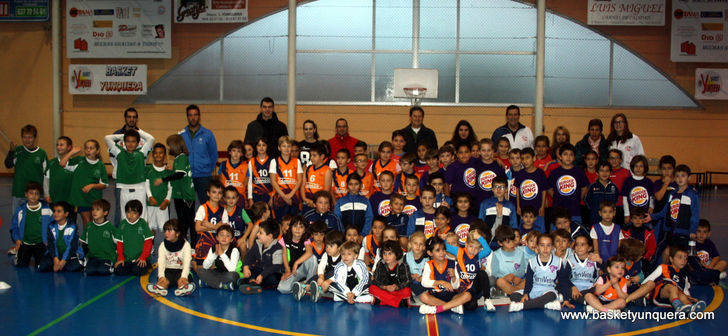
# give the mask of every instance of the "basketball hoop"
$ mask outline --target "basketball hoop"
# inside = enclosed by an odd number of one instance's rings
[[[403,88],[404,92],[409,98],[416,99],[420,99],[425,96],[426,92],[427,92],[427,88],[421,87],[405,87],[407,88]]]

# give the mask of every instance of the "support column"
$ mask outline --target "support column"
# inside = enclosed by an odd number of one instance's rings
[[[537,0],[537,31],[536,70],[536,87],[534,107],[534,127],[533,131],[536,136],[543,134],[543,119],[545,75],[544,76],[545,60],[545,0]]]
[[[287,127],[289,135],[295,139],[296,119],[296,37],[297,33],[296,24],[296,0],[289,0],[288,17],[288,66],[287,81],[288,85],[287,92]]]

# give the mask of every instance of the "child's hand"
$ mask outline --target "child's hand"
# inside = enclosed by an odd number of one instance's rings
[[[149,200],[150,205],[156,205],[158,204],[155,198],[153,197],[149,197],[148,202]]]
[[[573,309],[576,307],[567,300],[562,303],[562,307],[567,307],[571,309]]]
[[[160,178],[157,178],[154,182],[154,186],[160,186],[163,182],[164,181]]]
[[[572,299],[576,300],[577,299],[582,296],[580,292],[577,287],[572,287],[571,293]],[[574,306],[570,307],[573,308],[573,307]]]
[[[525,294],[520,301],[522,303],[528,300],[529,298],[528,294]]]
[[[601,257],[596,253],[590,253],[588,257],[588,260],[595,261],[593,262],[601,263],[602,261]]]
[[[448,270],[447,268],[448,275],[452,278],[456,277],[455,276],[455,270],[453,268],[449,268]]]
[[[113,267],[116,268],[120,265],[123,264],[124,260],[119,260],[121,261],[117,261],[114,265]]]
[[[221,255],[225,253],[225,252],[222,248],[220,244],[219,243],[215,245],[215,254],[219,256],[223,256]]]
[[[186,286],[189,282],[187,278],[180,278],[178,281],[178,287],[182,287]]]
[[[283,281],[290,277],[292,274],[291,272],[287,272],[283,274],[281,278],[281,281]]]
[[[159,205],[160,210],[166,210],[170,203],[170,201],[166,199],[160,204],[160,207]]]
[[[146,260],[138,259],[136,262],[137,266],[141,268],[145,268],[147,266],[147,262]]]
[[[355,297],[353,292],[349,292],[347,295],[347,302],[350,304],[354,304],[354,299]]]
[[[454,290],[452,284],[449,282],[444,282],[440,285],[447,291],[451,291],[450,292]]]
[[[46,203],[51,204],[52,202],[50,197],[46,197],[45,199]]]
[[[56,271],[60,271],[65,267],[66,263],[66,260],[60,260],[58,263],[58,270]]]
[[[503,212],[503,205],[500,203],[496,203],[496,208],[497,216],[500,217],[502,216]]]
[[[259,275],[255,278],[255,282],[258,284],[261,284],[263,279],[262,276],[263,275]]]
[[[82,188],[82,192],[85,193],[89,193],[91,190],[93,186],[93,184],[89,184],[87,185]]]
[[[251,272],[249,268],[249,266],[248,268],[247,266],[243,268],[243,278],[247,278],[251,277]]]

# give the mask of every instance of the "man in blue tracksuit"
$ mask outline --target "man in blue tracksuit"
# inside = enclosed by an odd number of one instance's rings
[[[189,153],[189,157],[194,187],[199,203],[204,204],[207,200],[206,192],[218,158],[216,141],[212,131],[201,126],[200,123],[200,110],[198,106],[194,105],[189,105],[186,109],[188,124],[180,133],[184,140]]]
[[[351,173],[347,178],[347,182],[348,194],[340,198],[337,202],[335,207],[334,214],[339,217],[344,228],[350,225],[357,227],[363,236],[370,233],[373,217],[372,208],[368,199],[359,194],[361,186],[361,177],[356,173]]]

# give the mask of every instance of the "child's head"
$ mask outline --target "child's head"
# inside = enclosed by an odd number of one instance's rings
[[[557,229],[563,229],[571,232],[571,218],[570,214],[568,210],[562,207],[554,207],[553,210],[554,224]]]
[[[347,187],[349,194],[353,195],[357,195],[360,193],[362,180],[358,173],[355,172],[350,174],[347,177]]]
[[[282,216],[280,220],[280,235],[284,235],[289,232],[290,226],[296,216],[297,215],[291,214],[287,214],[283,216]]]
[[[645,245],[640,241],[636,239],[632,238],[627,238],[625,239],[619,240],[617,255],[623,258],[628,261],[633,262],[638,262],[643,256],[646,250]]]
[[[404,209],[404,207],[406,202],[404,196],[398,193],[393,193],[390,197],[390,205],[391,213],[394,214],[401,214]]]
[[[512,228],[508,225],[501,225],[496,229],[494,238],[503,249],[508,252],[513,251],[518,244],[515,240],[515,234]]]
[[[69,137],[65,136],[62,136],[57,139],[56,144],[56,150],[59,156],[63,156],[64,155],[70,151],[72,147],[72,141]]]
[[[556,251],[561,252],[565,251],[571,244],[571,239],[570,232],[566,230],[560,229],[553,232],[553,243]]]
[[[497,138],[496,145],[497,153],[499,157],[505,157],[509,155],[509,152],[511,148],[510,143],[510,142],[507,138],[503,137],[502,137],[498,139]]]
[[[399,242],[399,235],[396,228],[390,226],[386,226],[383,231],[382,234],[382,241],[395,241]]]
[[[185,144],[184,140],[182,136],[178,134],[173,134],[166,139],[166,143],[169,150],[169,154],[174,157],[175,157],[181,154],[188,154],[188,150]]]
[[[696,241],[700,243],[704,243],[705,241],[706,240],[710,238],[711,231],[711,227],[710,222],[706,219],[700,219],[698,225],[698,227],[696,233]]]
[[[291,155],[292,155],[292,148],[294,141],[288,136],[281,136],[278,140],[278,148],[281,153],[282,156],[287,157]]]
[[[291,141],[291,148],[290,153],[291,157],[295,157],[296,158],[300,157],[300,148],[297,141]]]
[[[474,141],[470,143],[471,153],[471,157],[476,159],[480,159],[481,158],[479,141]]]
[[[127,202],[124,208],[126,217],[126,220],[130,223],[134,223],[140,218],[143,213],[143,206],[141,201],[135,199]]]
[[[522,218],[524,228],[531,229],[532,229],[537,217],[538,217],[538,213],[536,209],[532,206],[528,205],[521,208],[521,220]]]
[[[688,255],[687,251],[684,246],[679,246],[669,246],[669,259],[672,266],[678,270],[679,270],[685,267],[687,263]]]
[[[521,236],[520,231],[518,228],[514,228],[513,230],[516,244],[516,246],[520,245],[518,244],[521,240]]]
[[[649,164],[647,158],[643,155],[637,155],[631,160],[630,165],[630,169],[633,175],[638,176],[646,176],[649,172]]]
[[[459,162],[464,164],[468,162],[470,160],[471,156],[471,149],[470,144],[466,143],[459,143],[457,147],[457,153],[456,151],[457,158]]]
[[[577,235],[574,240],[574,246],[573,248],[576,255],[583,259],[585,257],[592,251],[592,240],[588,236],[584,235]]]
[[[436,149],[427,149],[424,154],[424,161],[427,165],[430,170],[439,168],[438,152]]]
[[[603,182],[605,182],[609,179],[611,175],[612,167],[610,163],[602,160],[598,162],[596,166],[598,179]]]
[[[97,222],[104,221],[108,215],[110,210],[110,203],[104,199],[99,199],[92,202],[91,207],[91,213],[93,220]]]
[[[423,209],[432,209],[434,205],[435,200],[436,192],[434,187],[430,185],[426,185],[422,188],[421,192],[420,201],[422,205]]]
[[[226,224],[222,224],[216,231],[216,238],[220,245],[225,246],[230,246],[228,245],[232,242],[234,235],[234,231],[233,229],[230,225]]]
[[[534,143],[534,149],[536,156],[542,158],[546,156],[548,154],[550,142],[548,136],[544,135],[540,135],[535,138]]]
[[[550,255],[553,249],[553,239],[551,235],[550,234],[542,233],[538,238],[537,243],[538,241],[537,249],[538,254],[543,257],[548,256]]]
[[[354,146],[354,153],[357,154],[366,154],[368,149],[368,146],[366,142],[359,140]]]
[[[33,125],[28,124],[28,125],[23,126],[21,129],[21,136],[23,145],[30,148],[34,147],[37,137],[37,128]]]
[[[612,169],[615,170],[621,168],[623,157],[621,150],[615,148],[608,150],[608,160]]]
[[[522,164],[521,159],[521,149],[516,148],[512,148],[508,153],[508,158],[512,167],[520,168]]]
[[[566,144],[563,144],[559,147],[558,152],[562,166],[570,167],[573,163],[575,158],[575,147],[568,143],[564,143]]]
[[[360,245],[352,241],[348,241],[341,245],[341,259],[346,265],[351,265],[357,257],[360,249]]]
[[[392,139],[393,151],[396,153],[400,153],[402,152],[405,145],[406,145],[405,134],[402,130],[395,130],[392,134],[391,141]]]
[[[407,196],[415,196],[419,187],[419,180],[416,175],[412,174],[406,174],[405,177],[405,187],[404,185],[405,192]]]
[[[260,229],[257,234],[257,241],[264,246],[268,246],[276,240],[280,233],[280,226],[275,220],[271,219],[267,219],[260,224]]]
[[[683,187],[688,185],[688,180],[691,173],[690,169],[687,165],[683,164],[679,164],[675,169],[675,180],[676,184],[680,187]]]
[[[393,190],[394,180],[394,176],[391,171],[384,170],[386,171],[383,171],[379,174],[378,181],[382,191],[390,192]]]
[[[432,259],[440,262],[445,260],[445,241],[439,237],[435,235],[427,239],[425,246],[428,256]]]
[[[73,209],[73,208],[68,202],[64,201],[60,201],[53,204],[52,208],[53,212],[53,220],[57,223],[65,222],[68,217]]]
[[[451,213],[449,208],[447,207],[442,206],[435,209],[434,221],[437,228],[443,229],[450,226],[451,218]]]
[[[362,154],[355,154],[354,157],[354,163],[357,169],[362,171],[366,170],[367,166],[368,166],[369,160],[366,154],[360,153]]]
[[[424,252],[426,239],[424,233],[420,231],[416,231],[409,237],[408,244],[408,250],[412,251],[415,256],[421,256]]]
[[[222,183],[217,179],[212,179],[209,183],[207,190],[207,195],[211,203],[219,203],[222,198],[223,191],[224,187]]]
[[[224,188],[223,193],[223,197],[224,205],[231,208],[236,206],[238,202],[239,196],[238,190],[234,187],[232,186],[228,186]]]
[[[540,232],[536,230],[532,230],[524,237],[525,239],[526,245],[530,250],[535,252],[537,249],[538,242],[538,238],[541,234]]]
[[[232,141],[231,141],[227,148],[228,153],[231,162],[236,163],[240,162],[242,159],[243,155],[245,151],[244,146],[242,141],[238,140],[234,140]]]
[[[478,239],[479,237],[483,236],[479,230],[472,230],[468,232],[465,244],[465,247],[469,255],[475,255],[482,249],[482,245],[480,243]]]
[[[428,182],[435,190],[436,194],[442,194],[444,191],[444,178],[443,174],[439,171],[434,173],[433,173],[428,176]]]
[[[245,143],[244,144],[244,157],[246,160],[254,157],[255,155],[255,149],[253,144],[247,142]]]
[[[455,207],[459,213],[469,213],[470,211],[472,200],[472,196],[468,193],[457,193],[453,195],[453,200]]]
[[[379,240],[381,240],[383,230],[385,229],[387,221],[385,217],[381,216],[377,216],[372,220],[371,233],[372,235]]]
[[[345,240],[359,244],[360,244],[362,238],[360,234],[359,228],[353,225],[350,225],[346,227],[345,232]]]
[[[325,213],[329,211],[333,201],[330,192],[323,190],[321,190],[314,193],[313,197],[316,211],[319,213]]]
[[[616,211],[614,202],[606,200],[601,202],[600,201],[599,210],[599,214],[601,218],[601,223],[604,225],[611,225],[615,215]]]
[[[428,150],[427,144],[423,143],[420,143],[417,145],[416,152],[417,159],[423,162],[427,161],[426,160],[426,154]]]
[[[621,279],[625,274],[626,260],[619,256],[611,256],[606,262],[606,268],[610,278]]]
[[[259,156],[263,156],[267,155],[268,144],[266,139],[262,137],[260,137],[255,143],[256,154]]]
[[[306,240],[309,238],[308,225],[309,222],[303,217],[300,215],[293,215],[288,225],[288,232],[285,232],[285,236],[289,239],[292,239],[298,241],[302,240]],[[324,228],[323,227],[323,232],[320,236],[321,240],[323,240],[323,235],[326,230],[326,224],[322,220]]]
[[[140,140],[140,136],[139,132],[133,129],[129,129],[124,132],[123,139],[126,150],[130,152],[136,150],[139,144]]]
[[[476,230],[482,234],[485,237],[486,241],[491,241],[493,237],[492,236],[493,234],[490,228],[483,220],[477,218],[472,220],[469,226],[468,231],[472,231]]]
[[[386,162],[390,160],[394,148],[392,143],[388,141],[384,141],[379,144],[378,150],[379,160]]]
[[[521,162],[524,167],[525,168],[530,170],[533,167],[534,163],[534,158],[535,154],[533,149],[529,147],[522,149],[520,155]]]
[[[248,212],[251,219],[251,221],[255,222],[259,220],[263,221],[267,219],[270,215],[270,211],[267,202],[259,201],[253,204]]]
[[[339,255],[341,245],[345,242],[345,234],[339,231],[330,231],[325,235],[326,253],[330,256],[335,257]]]
[[[414,172],[414,168],[417,157],[415,153],[405,153],[400,159],[399,163],[403,172],[406,174],[413,174]]]
[[[37,205],[40,199],[43,194],[43,188],[40,183],[33,181],[26,183],[25,191],[25,195],[29,205]]]
[[[91,160],[95,160],[99,158],[99,152],[100,146],[97,140],[92,139],[88,139],[84,144],[84,151],[85,157]]]
[[[336,154],[336,160],[337,166],[341,169],[346,169],[346,168],[350,161],[350,153],[348,149],[345,148],[339,149]]]
[[[184,235],[181,229],[181,227],[177,219],[171,219],[164,223],[163,228],[165,240],[172,242],[176,242],[180,237]]]
[[[323,243],[325,238],[326,232],[328,228],[324,220],[318,220],[311,224],[311,236],[314,242],[319,245]]]
[[[153,161],[156,166],[164,166],[164,165],[166,161],[167,153],[167,149],[165,145],[159,142],[154,144],[152,152],[152,157]]]
[[[310,156],[310,160],[312,164],[314,167],[318,167],[322,165],[325,161],[327,156],[325,148],[320,144],[316,143],[309,149]]]
[[[389,264],[396,263],[402,257],[403,253],[402,249],[398,241],[393,241],[389,240],[391,241],[386,241],[382,243],[381,254],[382,259],[385,263]]]
[[[659,163],[659,168],[661,172],[662,176],[674,177],[674,170],[676,165],[676,161],[674,157],[670,155],[665,155],[660,158]]]
[[[449,164],[453,162],[455,155],[455,150],[452,145],[443,145],[438,151],[438,159],[440,163],[444,166],[448,166]]]
[[[489,138],[483,138],[479,143],[479,152],[481,160],[485,162],[489,162],[493,160],[494,149],[494,145],[492,140]]]
[[[632,223],[633,226],[637,227],[641,227],[647,222],[647,218],[648,212],[644,207],[635,207],[630,214],[630,219]]]
[[[505,198],[507,191],[508,182],[506,177],[504,176],[496,176],[492,181],[492,185],[493,193],[496,198],[501,199]]]
[[[598,161],[598,154],[593,150],[591,150],[585,154],[585,158],[584,160],[586,168],[591,170],[592,169],[596,169],[596,165]]]

